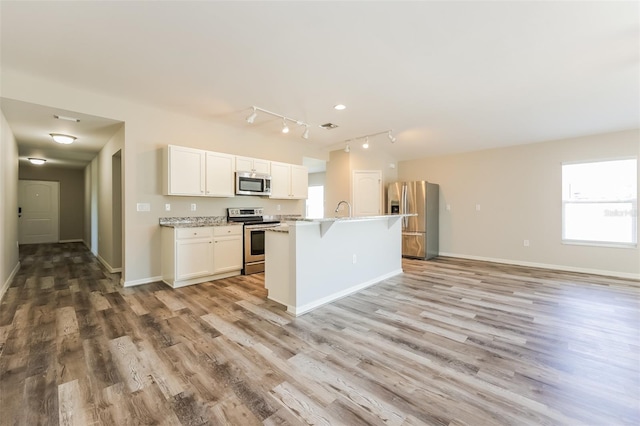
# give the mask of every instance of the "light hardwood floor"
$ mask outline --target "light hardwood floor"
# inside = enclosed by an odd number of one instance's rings
[[[174,290],[161,283],[124,289],[117,286],[119,275],[108,275],[81,243],[21,246],[22,267],[0,305],[0,424],[137,425],[144,424],[193,425],[301,425],[422,425],[611,425],[640,423],[640,282],[447,258],[425,262],[404,260],[405,273],[298,318],[289,317],[279,305],[267,300],[262,274],[233,278]]]

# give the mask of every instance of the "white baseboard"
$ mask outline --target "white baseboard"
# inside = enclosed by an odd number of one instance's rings
[[[622,278],[629,279],[640,280],[640,274],[628,273],[606,270],[584,268],[561,265],[531,262],[513,260],[487,257],[440,252],[439,254],[443,256],[464,259],[484,261],[498,263],[521,266],[541,268],[545,269],[561,271],[584,273],[589,274]]]
[[[79,242],[83,243],[85,242],[81,239],[70,239],[66,240],[59,240],[59,243],[70,243]]]
[[[99,255],[96,255],[97,258],[101,263],[108,271],[110,273],[118,273],[122,271],[122,269],[121,267],[117,268],[114,268]]]
[[[346,289],[332,294],[317,300],[298,307],[289,305],[287,305],[287,311],[296,316],[298,316],[324,305],[345,297],[357,292],[363,289],[376,284],[384,280],[402,273],[403,269],[398,269],[383,275],[379,276],[367,281],[350,287]]]
[[[150,277],[137,280],[124,281],[121,281],[123,287],[131,287],[155,282],[162,281],[162,277],[160,276],[156,276],[158,277]]]
[[[17,262],[16,266],[14,268],[7,279],[3,284],[2,282],[2,287],[0,287],[0,301],[1,301],[9,287],[13,279],[19,270],[20,268],[20,262]]]

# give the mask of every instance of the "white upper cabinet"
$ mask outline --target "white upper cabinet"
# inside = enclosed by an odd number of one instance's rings
[[[234,197],[234,156],[197,149],[169,145],[164,154],[166,176],[164,182],[164,195],[170,195],[193,196]]]
[[[252,172],[256,173],[267,174],[267,175],[271,173],[271,167],[270,169],[271,162],[267,160],[258,159],[254,158],[236,156],[235,168],[237,172],[238,171]]]
[[[226,154],[211,152],[206,152],[206,195],[216,197],[234,197],[234,156]]]
[[[281,199],[306,199],[308,195],[308,172],[306,167],[284,163],[271,162],[271,193],[270,198]]]
[[[198,195],[205,195],[205,170],[206,158],[205,151],[197,149],[169,145],[165,151],[164,159],[166,176],[165,177],[163,188],[166,195],[187,195],[191,196]]]

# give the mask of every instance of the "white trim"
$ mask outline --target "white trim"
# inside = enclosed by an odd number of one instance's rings
[[[472,260],[476,260],[522,266],[541,268],[545,269],[563,271],[583,273],[606,276],[637,280],[640,280],[640,274],[619,272],[615,271],[585,268],[551,264],[513,260],[469,255],[463,255],[451,253],[440,252],[439,255],[442,256]]]
[[[157,276],[155,277],[150,277],[137,280],[125,281],[120,280],[123,286],[124,287],[130,287],[147,284],[162,281],[162,277],[161,276]]]
[[[84,243],[84,240],[82,239],[70,239],[66,240],[59,240],[59,243],[71,243],[80,242]]]
[[[287,311],[295,316],[298,316],[324,305],[345,297],[357,292],[363,289],[379,283],[384,280],[403,273],[403,269],[398,269],[359,284],[357,284],[348,288],[332,294],[304,305],[298,307],[287,305]]]
[[[9,287],[13,279],[17,273],[21,265],[18,261],[16,265],[10,274],[7,280],[3,283],[1,288],[0,289],[0,301],[1,301]]]
[[[110,273],[118,273],[122,271],[122,269],[121,267],[117,268],[114,268],[99,255],[96,255],[97,258],[108,271]]]

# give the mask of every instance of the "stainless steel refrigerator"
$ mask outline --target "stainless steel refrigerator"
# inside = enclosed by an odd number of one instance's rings
[[[409,182],[397,182],[389,184],[387,194],[387,214],[397,214],[414,213],[418,216],[405,217],[402,220],[402,257],[428,259],[438,256],[439,252],[439,185],[423,181],[411,181]]]

